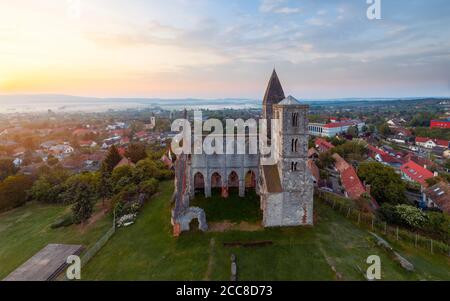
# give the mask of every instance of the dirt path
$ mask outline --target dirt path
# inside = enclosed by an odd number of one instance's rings
[[[258,231],[263,229],[261,225],[257,223],[251,223],[245,222],[235,223],[228,221],[224,221],[220,222],[213,222],[209,223],[209,230],[207,231],[213,232],[217,232],[238,231],[244,231],[249,232]]]
[[[85,224],[76,226],[78,227],[80,232],[84,233],[98,221],[101,219],[110,212],[110,209],[111,205],[109,200],[108,200],[106,201],[105,202],[105,208],[103,208],[103,204],[100,202],[96,205],[97,209],[97,212],[92,215]]]

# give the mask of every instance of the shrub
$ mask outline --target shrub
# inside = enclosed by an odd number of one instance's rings
[[[153,178],[143,182],[139,185],[139,191],[142,193],[146,194],[147,198],[151,197],[153,195],[157,192],[159,184],[159,181]]]
[[[21,205],[25,204],[28,199],[28,190],[32,187],[33,183],[32,179],[30,177],[22,175],[8,176],[4,181],[0,183],[0,211],[3,211],[21,206]]]
[[[415,207],[404,204],[400,205],[395,206],[395,213],[402,223],[412,228],[421,228],[426,222],[426,216],[424,212],[420,209]]]
[[[66,215],[60,218],[54,222],[51,226],[52,229],[54,229],[62,227],[67,227],[73,224],[74,222],[73,215],[71,214],[66,214]]]

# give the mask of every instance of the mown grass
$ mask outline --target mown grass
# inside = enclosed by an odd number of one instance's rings
[[[2,279],[40,250],[50,243],[81,244],[87,248],[94,244],[111,226],[112,219],[107,217],[103,218],[87,228],[85,231],[81,231],[79,227],[73,225],[65,228],[51,229],[51,224],[68,212],[70,211],[70,206],[54,205],[46,205],[33,203],[29,203],[24,206],[11,211],[0,214],[0,279]]]
[[[82,279],[90,280],[230,280],[230,256],[234,253],[237,257],[239,280],[365,280],[361,271],[367,270],[366,258],[370,255],[379,255],[382,261],[382,280],[422,280],[433,279],[450,280],[450,265],[447,257],[440,255],[430,255],[402,246],[395,245],[403,255],[416,265],[416,272],[411,273],[404,270],[383,250],[377,247],[369,233],[353,224],[326,206],[315,203],[316,220],[314,227],[279,228],[250,232],[203,233],[199,232],[184,233],[178,238],[172,238],[170,220],[170,199],[173,189],[172,182],[161,183],[161,192],[145,206],[136,223],[130,227],[119,229],[107,244],[82,271]],[[256,240],[270,240],[274,243],[270,246],[249,248],[241,247],[225,248],[223,242],[240,241],[254,241]],[[241,199],[238,204],[245,206],[245,199]],[[212,250],[211,239],[216,240]],[[219,218],[213,215],[213,219]]]
[[[204,209],[209,221],[222,221],[227,220],[233,222],[247,221],[248,222],[256,222],[260,221],[262,217],[260,207],[259,196],[251,189],[246,191],[245,197],[239,197],[237,189],[230,189],[228,198],[222,198],[219,190],[213,189],[211,198],[206,198],[201,194],[197,194],[190,206],[196,206]]]

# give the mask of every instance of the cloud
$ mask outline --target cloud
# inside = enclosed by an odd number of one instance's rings
[[[262,0],[259,8],[260,12],[266,13],[285,14],[292,14],[299,13],[302,11],[300,7],[295,7],[285,6],[286,1],[284,0]]]

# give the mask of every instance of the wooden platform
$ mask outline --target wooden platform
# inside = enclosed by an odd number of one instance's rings
[[[50,281],[56,278],[67,266],[66,261],[69,255],[79,255],[83,249],[83,246],[79,245],[49,244],[37,253],[18,268],[6,277],[3,281]]]

